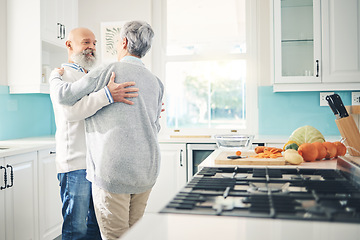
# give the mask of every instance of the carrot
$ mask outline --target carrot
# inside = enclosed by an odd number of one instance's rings
[[[255,148],[255,153],[258,153],[256,154],[263,152],[264,152],[264,150],[265,146],[259,146]]]
[[[258,154],[253,157],[257,158],[275,158],[282,157],[282,156],[281,152],[284,151],[280,148],[270,147],[263,147],[263,146],[255,148],[255,152]]]

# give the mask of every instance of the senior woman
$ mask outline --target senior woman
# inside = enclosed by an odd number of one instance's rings
[[[144,66],[141,59],[150,49],[154,33],[149,24],[139,21],[133,21],[125,24],[121,29],[120,38],[117,49],[118,53],[118,62],[98,67],[81,79],[73,83],[61,81],[61,71],[53,71],[50,80],[54,86],[57,101],[62,104],[71,105],[89,93],[100,90],[106,86],[111,76],[115,73],[115,83],[134,82],[139,90],[138,97],[132,99],[134,104],[114,103],[103,108],[94,115],[86,120],[87,164],[87,179],[92,182],[93,190],[93,198],[96,215],[103,239],[117,239],[130,227],[143,216],[149,195],[159,173],[160,155],[157,133],[160,129],[159,120],[162,106],[163,88],[162,82]]]

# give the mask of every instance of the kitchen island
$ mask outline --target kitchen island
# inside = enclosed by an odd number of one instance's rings
[[[323,221],[275,219],[269,218],[243,217],[207,215],[167,213],[156,213],[154,214],[147,214],[128,232],[120,239],[129,240],[146,239],[167,240],[200,239],[255,240],[265,239],[274,240],[286,240],[290,239],[299,240],[330,240],[347,239],[351,240],[360,239],[360,224],[356,223],[346,223]],[[280,168],[301,168],[336,169],[337,159],[306,163],[299,165],[269,166],[269,168],[275,167]],[[202,164],[199,165],[199,169],[207,167],[219,167],[213,162],[221,151],[216,149]],[[230,167],[226,165],[221,165],[220,167]],[[350,157],[357,160],[360,158]],[[239,167],[250,167],[243,165]]]
[[[170,214],[162,214],[147,214],[128,232],[120,239],[125,240],[199,240],[217,240],[221,239],[232,240],[319,240],[360,240],[360,228],[359,224],[321,222],[307,221],[282,220],[253,218],[231,217],[206,216],[202,215]]]

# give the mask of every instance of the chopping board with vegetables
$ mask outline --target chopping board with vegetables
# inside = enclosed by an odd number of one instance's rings
[[[254,152],[245,152],[240,155],[241,156],[235,157],[237,156],[234,150],[233,152],[228,151],[224,151],[219,154],[215,160],[215,164],[232,165],[285,165],[285,161],[284,157],[270,158],[257,158],[254,156],[258,155]]]

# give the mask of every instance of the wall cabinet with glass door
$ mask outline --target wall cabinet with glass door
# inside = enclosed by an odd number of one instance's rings
[[[321,82],[320,74],[321,46],[320,10],[320,0],[306,0],[300,1],[291,0],[279,1],[275,0],[274,3],[275,55],[275,83],[302,83],[307,82],[312,83]]]
[[[48,78],[51,70],[56,67],[59,67],[61,63],[67,62],[67,52],[65,46],[66,37],[68,33],[72,28],[77,26],[77,13],[78,0],[36,0],[32,1],[14,0],[7,0],[7,64],[8,84],[10,89],[10,93],[49,93],[49,89]]]
[[[358,19],[360,12],[359,0],[347,0],[343,1],[327,0],[274,0],[273,10],[274,12],[274,52],[275,56],[274,63],[275,68],[274,91],[345,90],[354,90],[359,89],[360,69],[360,41],[359,37],[360,27],[360,23]]]

